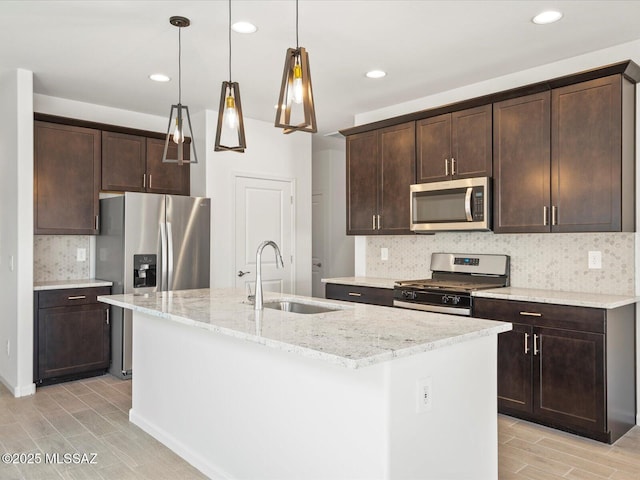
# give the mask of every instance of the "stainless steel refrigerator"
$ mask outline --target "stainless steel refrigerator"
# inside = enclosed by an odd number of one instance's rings
[[[125,293],[142,294],[161,291],[208,288],[210,284],[210,198],[126,192],[123,196],[100,199],[100,233],[96,240],[96,278],[113,281],[113,294]],[[111,316],[112,326],[112,357],[110,373],[122,378],[129,378],[132,374],[132,311],[112,306]]]

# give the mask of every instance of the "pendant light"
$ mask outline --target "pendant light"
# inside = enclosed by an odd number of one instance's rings
[[[181,104],[181,29],[190,26],[190,21],[188,18],[179,16],[171,16],[169,22],[174,26],[178,27],[179,44],[178,61],[179,72],[178,77],[179,94],[178,105],[171,105],[168,128],[162,160],[163,163],[176,163],[179,165],[186,163],[197,163],[197,158],[193,136],[188,106]],[[170,141],[174,142],[177,146],[175,158],[173,154],[169,154]],[[185,148],[189,149],[189,142],[193,151],[193,159],[187,159],[185,153]],[[188,135],[192,141],[185,142],[186,138],[185,133],[185,119],[188,130]]]
[[[308,55],[305,49],[299,46],[298,37],[298,0],[296,0],[296,49],[291,48],[287,50],[275,122],[275,126],[284,129],[284,133],[290,133],[294,131],[300,131],[315,133],[317,129]]]
[[[246,147],[246,144],[239,86],[238,83],[231,81],[231,0],[229,0],[229,81],[223,81],[221,91],[220,102],[218,112],[218,118],[214,151],[232,151],[243,153]]]

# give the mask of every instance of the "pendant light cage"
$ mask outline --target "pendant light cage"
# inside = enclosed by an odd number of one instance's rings
[[[181,29],[190,26],[190,21],[187,17],[173,16],[169,20],[172,25],[178,27],[179,46],[178,50],[179,86],[178,84],[179,96],[178,103],[171,106],[168,127],[162,159],[162,163],[176,163],[180,165],[187,163],[198,163],[195,145],[193,141],[193,134],[188,106],[182,105],[181,100]],[[189,152],[190,147],[194,157],[190,159]],[[184,131],[186,126],[189,131]]]
[[[304,47],[299,47],[295,49],[291,48],[287,50],[275,122],[276,127],[283,128],[285,134],[297,131],[313,133],[317,132],[317,128],[308,54]],[[302,117],[300,123],[292,123],[292,109],[296,103],[294,97],[301,94]],[[301,90],[296,94],[295,89]],[[301,84],[297,86],[293,83]]]
[[[246,143],[242,110],[239,85],[237,82],[223,81],[221,91],[218,114],[218,118],[214,151],[233,151],[243,153],[246,148]],[[225,129],[225,124],[229,133],[235,133],[233,140],[235,140],[234,145],[229,146],[222,143],[222,133]],[[230,123],[234,125],[229,127]]]
[[[222,84],[218,114],[214,151],[232,151],[244,153],[246,147],[246,143],[240,94],[239,83],[231,81],[231,0],[229,0],[228,36],[229,54],[229,81],[223,81]]]

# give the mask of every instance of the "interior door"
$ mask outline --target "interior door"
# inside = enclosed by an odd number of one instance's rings
[[[276,254],[271,247],[265,247],[261,257],[263,290],[284,293],[294,293],[295,256],[293,250],[293,186],[291,180],[284,180],[242,176],[237,176],[235,180],[235,218],[236,250],[235,257],[236,287],[255,293],[256,259],[257,248],[263,241],[270,240],[276,242],[280,249],[284,262],[284,268],[276,268]]]
[[[325,257],[325,233],[326,229],[325,225],[324,202],[324,198],[322,193],[317,193],[312,195],[312,296],[322,298],[324,298],[324,289],[321,280],[324,275]]]

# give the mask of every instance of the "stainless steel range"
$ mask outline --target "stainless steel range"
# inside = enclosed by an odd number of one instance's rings
[[[509,285],[510,266],[510,257],[505,255],[466,254],[432,253],[430,269],[433,276],[429,279],[398,281],[394,287],[394,306],[411,309],[468,316],[472,314],[473,301],[471,292],[475,290],[504,287]]]

